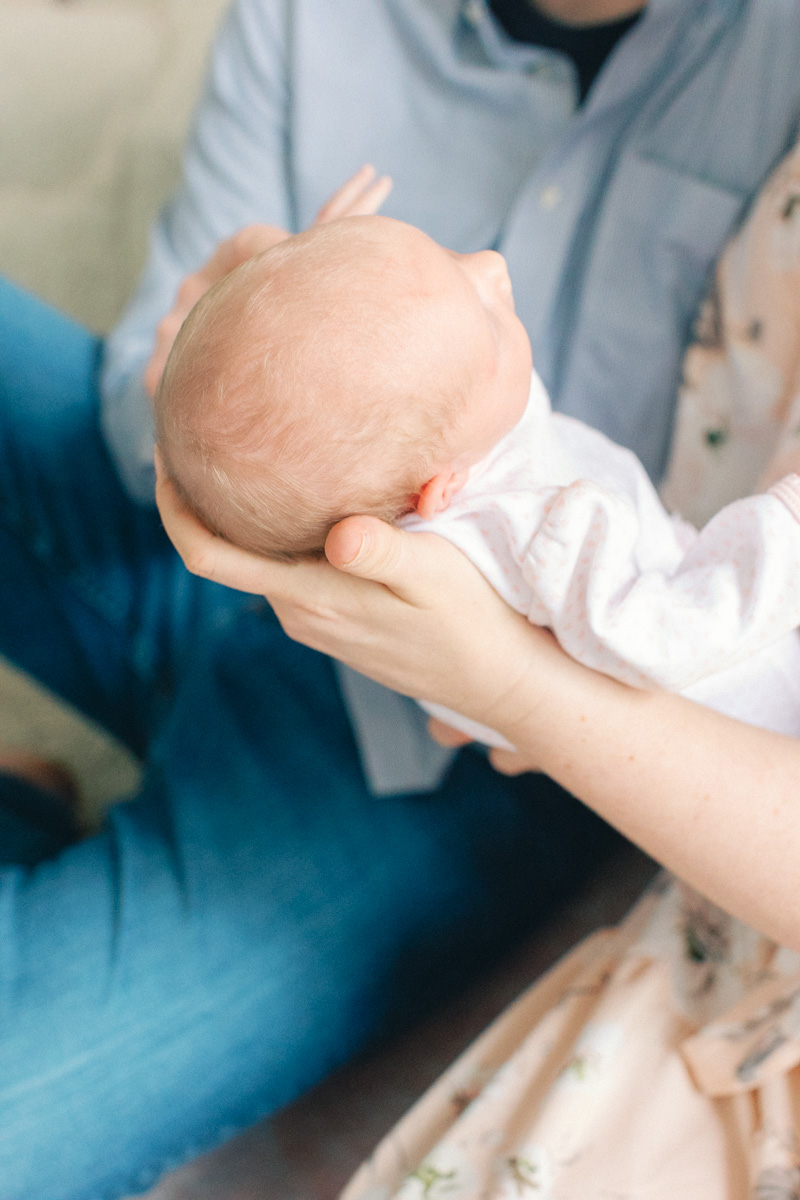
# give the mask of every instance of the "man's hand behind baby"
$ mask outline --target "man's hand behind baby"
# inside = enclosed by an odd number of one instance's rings
[[[173,307],[157,326],[155,347],[144,373],[144,383],[150,398],[154,397],[172,346],[183,323],[195,305],[209,289],[237,267],[291,236],[289,232],[277,226],[266,224],[252,224],[218,245],[212,257],[196,272],[186,277],[180,287]],[[375,169],[370,165],[364,165],[320,208],[313,224],[317,225],[345,217],[371,215],[379,210],[391,191],[392,181],[386,175],[376,179]]]

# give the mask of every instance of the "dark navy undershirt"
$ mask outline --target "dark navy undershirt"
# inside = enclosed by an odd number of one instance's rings
[[[528,0],[489,0],[489,7],[510,37],[516,40],[558,51],[572,59],[578,71],[580,99],[582,103],[606,60],[618,42],[637,22],[641,13],[607,23],[588,26],[568,25],[544,15]]]

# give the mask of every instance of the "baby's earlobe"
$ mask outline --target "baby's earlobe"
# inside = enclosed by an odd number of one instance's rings
[[[418,515],[424,520],[430,520],[434,517],[448,508],[453,498],[463,486],[468,476],[468,472],[464,470],[460,471],[446,470],[438,473],[422,486],[416,500],[415,508]]]

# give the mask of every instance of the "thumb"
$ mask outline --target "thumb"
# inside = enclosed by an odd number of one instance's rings
[[[427,590],[424,580],[430,569],[424,570],[428,539],[423,535],[409,533],[373,517],[365,516],[354,516],[344,519],[332,528],[326,540],[325,553],[331,565],[351,575],[381,583],[400,598],[417,605],[422,604]],[[437,537],[437,544],[444,545]]]

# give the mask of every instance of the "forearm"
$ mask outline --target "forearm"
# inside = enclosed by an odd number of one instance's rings
[[[590,671],[563,657],[554,645],[546,686],[522,682],[503,703],[509,719],[499,714],[501,731],[539,766],[663,864],[723,907],[785,945],[800,946],[800,743],[731,720],[667,692],[634,690]],[[514,703],[522,715],[510,716]]]
[[[371,518],[349,518],[331,531],[325,551],[338,571],[319,561],[297,564],[273,563],[235,548],[199,526],[162,473],[159,486],[160,508],[166,529],[192,572],[246,591],[268,595],[289,636],[337,658],[395,689],[447,706],[500,732],[540,769],[547,772],[670,869],[730,911],[786,945],[800,946],[800,742],[743,725],[670,693],[628,688],[569,659],[549,634],[535,628],[505,605],[461,554],[434,535],[405,533]]]

